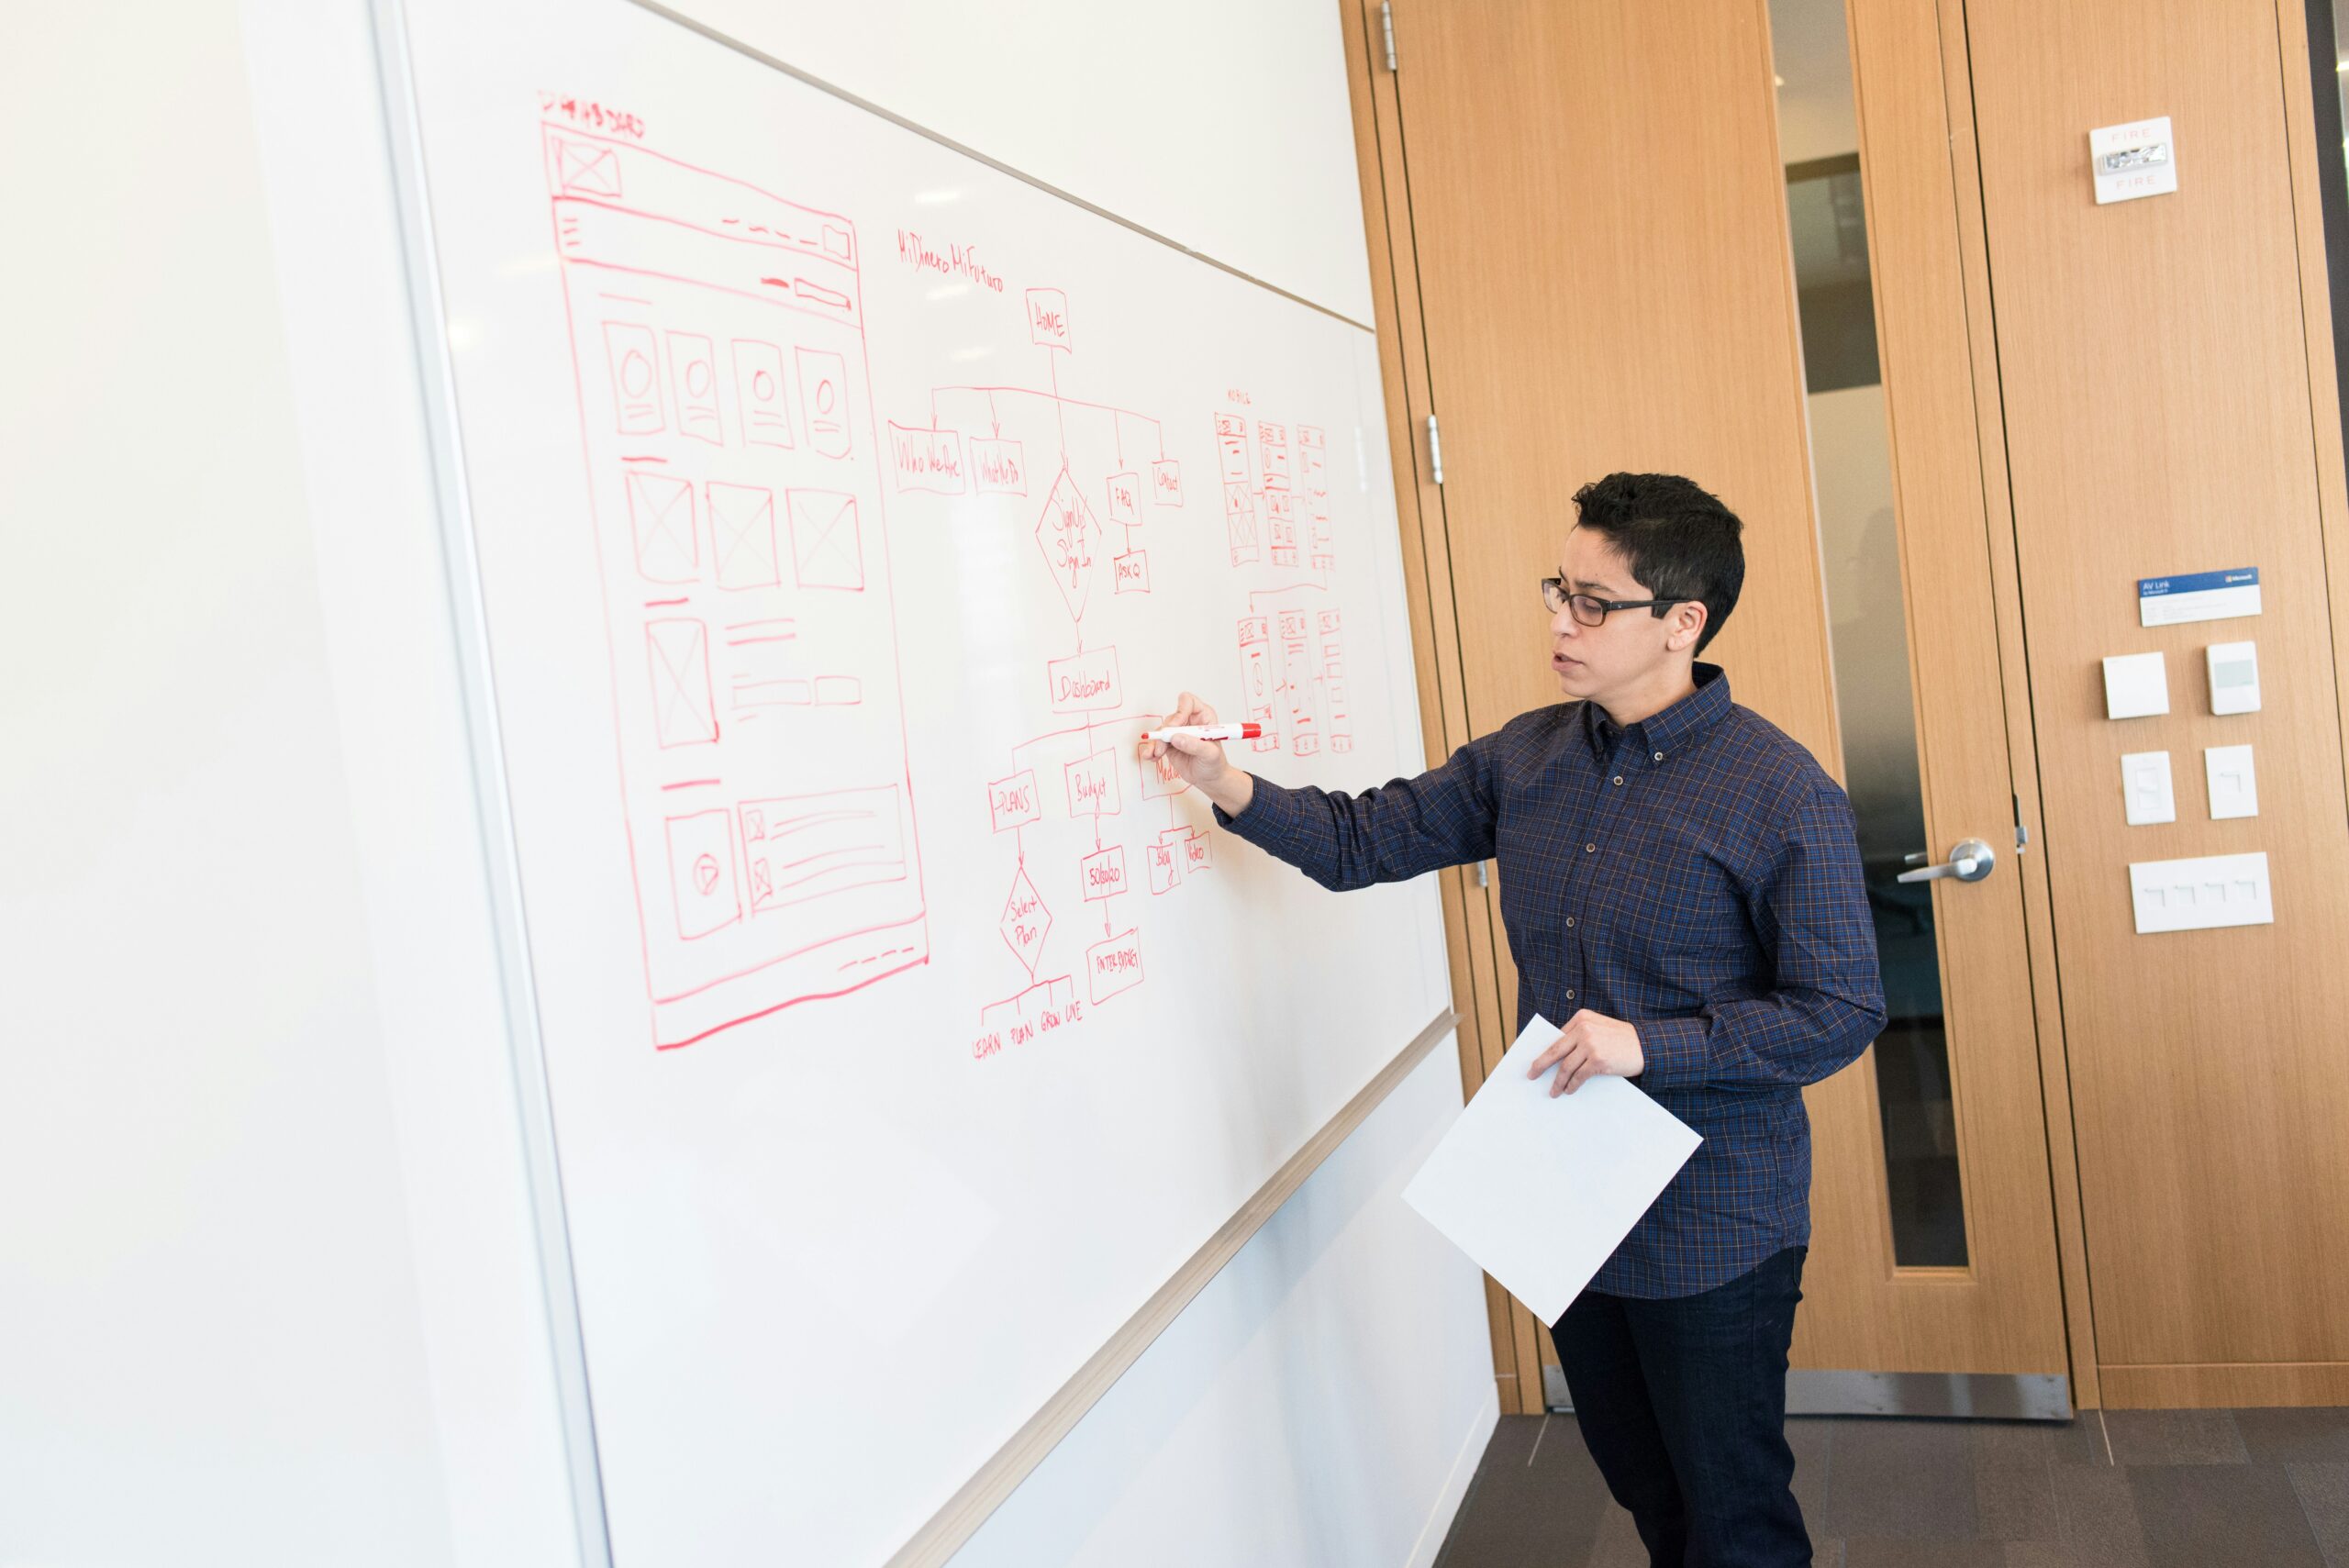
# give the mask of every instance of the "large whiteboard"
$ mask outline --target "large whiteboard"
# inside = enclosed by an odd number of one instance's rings
[[[470,538],[518,881],[608,1531],[617,1562],[882,1562],[1447,1002],[1436,895],[1425,884],[1335,898],[1215,828],[1196,796],[1166,793],[1131,757],[1141,721],[1188,685],[1273,737],[1248,762],[1275,780],[1355,787],[1419,768],[1419,736],[1375,355],[1369,331],[1221,270],[625,0],[409,0],[403,12],[429,234]]]

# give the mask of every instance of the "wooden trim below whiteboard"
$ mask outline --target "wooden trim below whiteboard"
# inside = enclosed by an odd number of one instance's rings
[[[891,1558],[885,1568],[936,1568],[949,1560],[1261,1228],[1456,1024],[1458,1016],[1447,1006],[1254,1194]]]

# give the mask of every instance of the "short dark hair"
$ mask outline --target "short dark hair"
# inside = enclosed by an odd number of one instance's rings
[[[1708,609],[1707,622],[1694,651],[1700,653],[1722,628],[1738,601],[1743,576],[1741,519],[1712,495],[1685,477],[1671,474],[1615,473],[1582,487],[1573,496],[1578,525],[1602,534],[1624,559],[1636,583],[1652,596],[1701,601]]]

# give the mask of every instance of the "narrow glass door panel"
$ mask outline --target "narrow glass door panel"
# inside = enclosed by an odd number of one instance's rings
[[[1772,0],[1770,8],[1811,448],[1843,760],[1877,940],[1889,1020],[1873,1051],[1895,1260],[1902,1267],[1963,1267],[1969,1262],[1932,885],[1898,882],[1912,852],[1934,849],[1926,833],[1884,390],[1881,384],[1843,0]]]

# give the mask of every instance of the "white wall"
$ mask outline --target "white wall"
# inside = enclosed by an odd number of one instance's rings
[[[451,1549],[356,841],[299,463],[295,416],[235,11],[221,4],[144,6],[136,17],[77,7],[11,7],[0,62],[1,298],[7,300],[6,373],[0,384],[0,1548],[5,1563],[444,1563]]]
[[[397,257],[367,12],[360,0],[190,0],[123,13],[17,8],[1,57],[11,373],[0,393],[0,1564],[137,1562],[552,1564],[572,1560],[550,1328],[537,1283],[484,863]],[[1477,1279],[1392,1197],[1457,1098],[1456,1071],[1441,1047],[1071,1436],[963,1554],[971,1563],[1426,1562],[1495,1414]],[[707,3],[707,19],[889,108],[1345,315],[1368,319],[1367,276],[1334,6],[1033,5],[1010,20],[939,1],[834,7]],[[1266,131],[1275,120],[1327,126],[1310,146]]]

